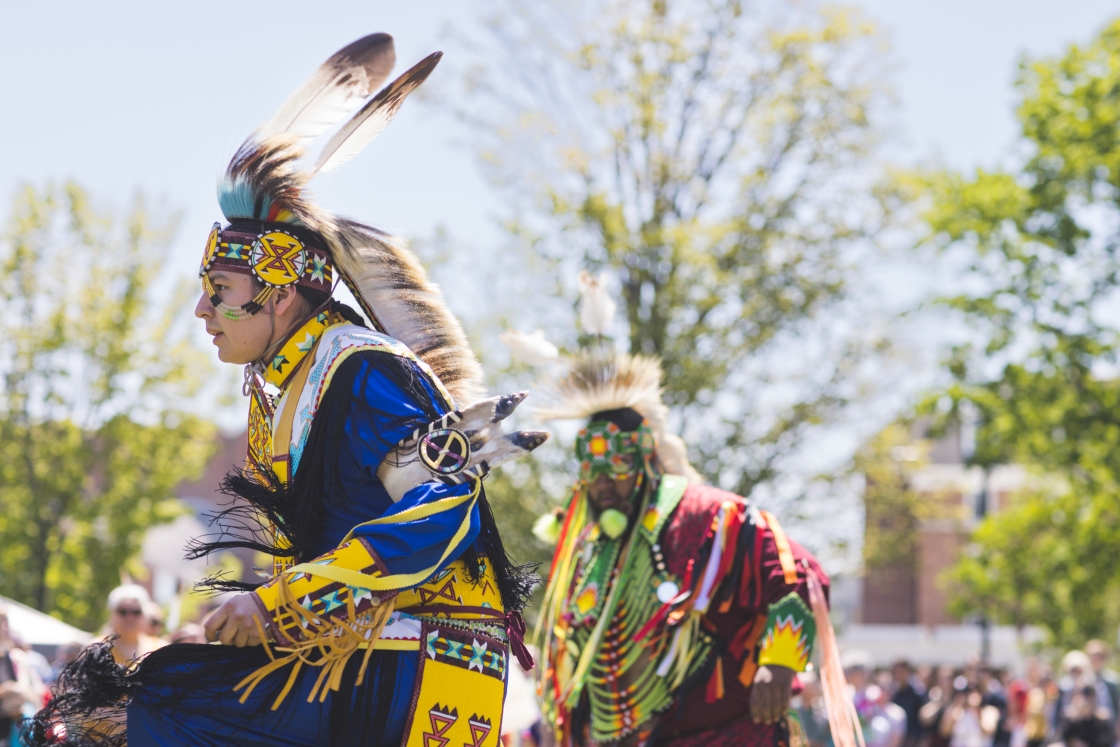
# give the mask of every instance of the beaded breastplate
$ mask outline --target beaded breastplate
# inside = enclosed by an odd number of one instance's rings
[[[614,585],[618,585],[611,614],[588,671],[585,688],[590,707],[590,738],[596,742],[611,742],[647,730],[653,717],[671,706],[679,678],[670,675],[665,664],[676,658],[674,648],[688,645],[690,652],[689,673],[697,670],[707,661],[712,642],[700,634],[683,641],[667,623],[679,622],[671,612],[663,618],[669,602],[679,593],[683,580],[675,577],[667,570],[658,541],[661,530],[683,495],[683,490],[667,489],[663,480],[656,500],[646,509],[630,538],[608,539],[594,522],[584,532],[585,548],[577,569],[567,609],[570,623],[567,644],[568,653],[577,659],[587,645],[594,645],[592,633],[604,611]],[[624,545],[628,541],[633,545],[627,554]],[[625,564],[618,561],[625,554]]]

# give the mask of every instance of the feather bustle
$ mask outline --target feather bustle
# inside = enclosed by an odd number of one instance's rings
[[[484,391],[482,369],[470,347],[465,331],[457,318],[448,309],[439,286],[431,281],[422,265],[401,239],[356,222],[340,219],[331,240],[334,259],[341,269],[352,279],[361,294],[376,313],[387,334],[404,343],[429,366],[455,399],[456,407],[466,407],[480,399]]]

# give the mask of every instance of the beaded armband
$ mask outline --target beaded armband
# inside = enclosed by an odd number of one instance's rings
[[[797,672],[804,671],[811,655],[813,642],[816,632],[816,625],[811,612],[796,592],[791,592],[787,596],[770,606],[762,641],[759,658],[759,665],[776,665],[786,667]]]
[[[274,577],[255,591],[269,617],[269,628],[276,640],[297,642],[306,639],[309,626],[322,627],[345,620],[357,622],[385,601],[395,596],[397,592],[373,592],[341,583],[316,575],[286,571]],[[371,577],[385,576],[385,567],[365,541],[356,537],[310,563],[318,565],[326,565],[355,571]]]

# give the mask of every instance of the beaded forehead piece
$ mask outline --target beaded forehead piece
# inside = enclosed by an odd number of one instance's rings
[[[276,288],[295,285],[329,293],[332,289],[335,271],[322,239],[311,232],[301,230],[291,224],[249,220],[236,220],[223,230],[220,223],[215,223],[208,236],[199,272],[206,293],[215,309],[228,319],[242,319],[259,312]],[[254,276],[265,286],[251,301],[237,307],[224,304],[212,284],[208,274],[212,269],[221,269]]]
[[[576,440],[576,451],[581,467],[580,473],[583,480],[590,482],[603,475],[619,480],[625,480],[641,469],[647,459],[655,452],[655,441],[653,433],[644,420],[636,430],[625,431],[613,422],[593,421],[580,431]],[[634,457],[631,461],[623,459],[627,455]]]

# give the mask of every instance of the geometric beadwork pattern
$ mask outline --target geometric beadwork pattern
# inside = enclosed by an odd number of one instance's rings
[[[506,690],[504,674],[509,648],[504,642],[478,632],[456,628],[456,620],[446,623],[423,622],[421,629],[421,652],[411,710],[402,747],[500,747],[501,720]]]
[[[248,422],[248,432],[247,469],[251,469],[270,466],[272,462],[272,411],[266,395],[255,388],[251,392],[251,398]]]
[[[297,282],[302,276],[307,265],[307,259],[303,243],[289,233],[282,231],[273,231],[259,237],[253,245],[251,253],[252,268],[255,275],[266,284],[274,286],[285,286]]]
[[[429,711],[429,718],[432,730],[423,732],[424,747],[445,747],[450,740],[445,735],[459,718],[457,710],[441,706],[437,702]]]
[[[492,729],[492,722],[484,716],[474,714],[468,721],[468,725],[470,729],[472,741],[469,745],[464,745],[464,747],[482,747],[484,741]]]
[[[485,636],[479,636],[470,631],[462,631],[449,628],[434,628],[428,632],[424,643],[426,656],[433,660],[460,668],[474,671],[504,681],[507,653],[504,644]]]

